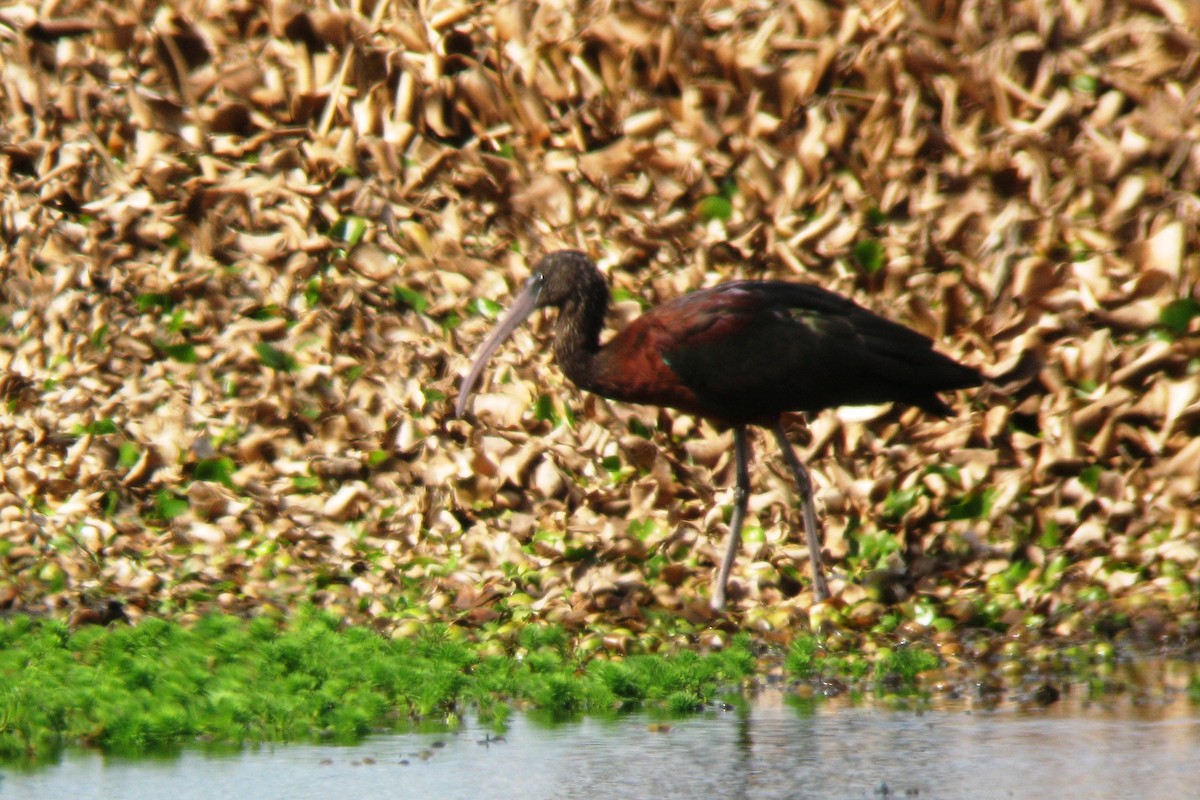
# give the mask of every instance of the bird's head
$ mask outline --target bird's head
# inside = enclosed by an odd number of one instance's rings
[[[560,250],[546,255],[537,263],[530,278],[526,282],[523,294],[531,292],[536,294],[534,308],[563,307],[573,303],[583,303],[598,291],[607,296],[607,286],[603,277],[591,259],[581,252],[573,250]]]
[[[464,380],[456,403],[455,416],[462,416],[470,395],[492,354],[535,309],[554,307],[570,311],[572,306],[588,307],[590,298],[600,298],[598,305],[601,316],[607,303],[607,285],[603,276],[592,261],[582,251],[562,250],[549,253],[538,262],[513,304],[475,356],[472,367]]]

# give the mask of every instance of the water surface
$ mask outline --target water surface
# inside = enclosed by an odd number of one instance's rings
[[[435,798],[441,800],[492,798],[622,798],[910,798],[933,799],[992,798],[1179,798],[1200,796],[1200,710],[1185,700],[1139,704],[1124,699],[1108,708],[1058,702],[1046,708],[985,712],[953,708],[916,713],[825,702],[806,712],[773,693],[742,709],[722,710],[671,722],[666,730],[643,715],[553,725],[515,714],[502,742],[481,743],[495,733],[470,721],[455,733],[380,735],[352,748],[329,745],[275,745],[222,754],[190,749],[168,759],[120,759],[80,750],[67,751],[59,764],[37,770],[0,770],[0,798],[104,798],[200,800],[215,798]]]

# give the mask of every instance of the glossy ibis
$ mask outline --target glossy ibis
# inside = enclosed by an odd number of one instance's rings
[[[778,281],[734,281],[679,297],[647,311],[601,346],[599,339],[609,303],[607,282],[591,260],[582,252],[566,250],[549,253],[539,262],[515,303],[480,349],[457,397],[456,414],[461,417],[471,392],[491,355],[525,318],[537,308],[558,307],[552,352],[567,377],[581,388],[615,400],[671,407],[733,427],[736,463],[735,504],[726,552],[714,583],[711,606],[718,611],[724,607],[727,581],[735,558],[748,500],[750,447],[746,427],[752,424],[771,428],[799,488],[816,600],[830,596],[824,575],[810,475],[787,440],[780,418],[785,411],[814,412],[836,406],[898,402],[916,406],[939,417],[951,411],[936,393],[981,385],[980,373],[933,350],[930,338],[870,312],[844,297],[812,285]]]

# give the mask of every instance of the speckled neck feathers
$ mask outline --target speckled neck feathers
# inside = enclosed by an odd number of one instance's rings
[[[589,390],[595,386],[596,358],[600,350],[600,335],[603,328],[610,300],[607,284],[602,274],[586,256],[575,251],[563,251],[549,255],[538,267],[545,276],[546,284],[541,305],[559,307],[559,312],[553,345],[555,359],[567,377],[578,386]]]

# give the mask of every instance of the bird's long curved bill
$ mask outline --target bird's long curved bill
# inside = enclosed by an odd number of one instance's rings
[[[497,327],[476,353],[472,367],[464,379],[456,402],[455,413],[456,417],[462,417],[471,393],[493,353],[536,308],[541,284],[530,280],[512,306],[499,323]]]

